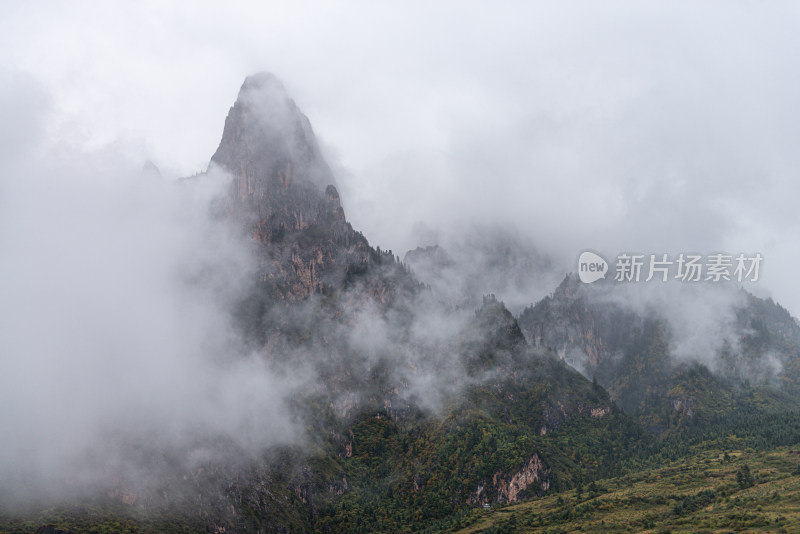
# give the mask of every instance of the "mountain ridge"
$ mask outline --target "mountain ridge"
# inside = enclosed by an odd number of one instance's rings
[[[741,289],[726,286],[701,288],[699,293],[678,293],[678,307],[672,310],[672,301],[651,299],[636,288],[610,282],[594,285],[581,284],[575,275],[568,275],[550,296],[527,308],[519,316],[520,325],[530,343],[551,348],[587,376],[596,378],[625,410],[660,432],[678,428],[716,412],[742,409],[741,402],[747,403],[748,390],[758,391],[767,406],[779,411],[800,407],[794,395],[800,383],[800,329],[788,312],[770,299],[761,299]],[[707,309],[701,322],[692,316],[695,303]],[[716,309],[707,302],[722,303],[723,309]]]

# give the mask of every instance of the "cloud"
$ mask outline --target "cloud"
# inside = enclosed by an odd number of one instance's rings
[[[0,214],[0,324],[0,406],[0,477],[8,484],[21,478],[27,484],[46,483],[52,490],[77,479],[102,478],[105,468],[118,462],[129,467],[130,447],[141,440],[153,451],[191,450],[222,438],[244,452],[255,453],[274,444],[292,443],[300,433],[287,407],[287,396],[303,378],[270,368],[243,344],[232,323],[231,308],[241,297],[252,262],[249,249],[225,223],[212,217],[208,202],[228,186],[229,177],[215,173],[179,183],[142,173],[136,147],[114,146],[84,154],[69,146],[41,143],[19,150],[14,171],[0,176],[4,208]],[[15,94],[17,109],[33,109],[41,95],[20,91]],[[3,124],[10,131],[24,131],[27,121],[37,121],[35,114],[18,113],[18,123]]]
[[[671,355],[674,363],[699,362],[714,372],[723,374],[730,370],[722,368],[721,351],[726,348],[733,352],[739,352],[742,332],[736,316],[748,305],[746,295],[733,284],[704,282],[694,284],[671,281],[667,283],[625,283],[613,285],[614,290],[603,293],[601,288],[599,300],[612,303],[641,317],[656,317],[664,321],[668,328],[667,335]]]
[[[580,5],[496,3],[490,11],[474,3],[403,6],[350,2],[336,7],[235,4],[222,9],[212,3],[141,3],[136,6],[98,6],[88,1],[69,4],[5,4],[0,35],[5,63],[41,82],[51,92],[54,112],[47,126],[50,134],[97,147],[124,136],[142,141],[167,175],[187,175],[204,168],[217,143],[223,115],[245,75],[265,69],[277,73],[339,160],[340,189],[348,216],[373,242],[400,252],[417,245],[410,230],[420,220],[434,228],[484,220],[511,225],[534,238],[540,248],[571,263],[576,252],[587,248],[659,252],[731,249],[764,252],[768,259],[765,285],[794,308],[800,300],[790,278],[800,254],[789,242],[796,229],[792,203],[795,181],[798,106],[795,101],[800,71],[793,56],[795,4],[778,2],[765,8],[747,3],[643,5],[626,2]]]
[[[225,320],[226,307],[239,289],[226,284],[249,264],[245,256],[199,209],[214,187],[199,186],[191,203],[171,185],[146,183],[137,175],[142,160],[153,159],[169,179],[203,170],[217,145],[225,114],[245,75],[266,69],[279,75],[331,154],[347,218],[376,245],[401,253],[417,245],[415,227],[450,236],[482,226],[503,226],[526,237],[565,270],[573,270],[577,254],[588,247],[605,253],[760,252],[765,256],[762,288],[798,314],[796,219],[800,67],[795,59],[797,5],[788,3],[639,4],[624,2],[570,4],[499,2],[489,9],[478,3],[313,5],[181,3],[146,2],[128,5],[73,2],[66,4],[5,3],[0,10],[0,48],[3,60],[0,137],[0,224],[3,342],[4,400],[16,408],[5,416],[4,427],[18,429],[19,453],[48,455],[47,436],[61,432],[63,444],[81,443],[107,421],[142,424],[163,436],[205,422],[227,434],[243,420],[227,420],[217,406],[247,405],[250,391],[273,391],[263,412],[268,416],[283,397],[270,372],[239,351]],[[243,358],[221,376],[215,356],[231,353]],[[188,275],[211,278],[208,290],[196,292]],[[240,398],[226,386],[240,378],[247,384]],[[26,415],[50,422],[35,429],[23,425]]]

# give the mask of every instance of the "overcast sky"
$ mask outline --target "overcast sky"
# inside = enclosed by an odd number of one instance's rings
[[[58,147],[117,154],[128,163],[152,159],[166,176],[176,177],[204,170],[219,141],[226,114],[246,74],[268,69],[280,77],[313,125],[335,169],[348,218],[372,243],[401,253],[421,241],[420,227],[446,233],[470,223],[506,225],[527,236],[567,267],[585,247],[607,252],[761,252],[765,257],[759,291],[768,292],[800,315],[800,287],[795,282],[800,254],[796,200],[800,191],[800,62],[798,58],[800,7],[797,3],[713,2],[458,2],[234,3],[221,7],[207,2],[152,2],[4,2],[0,7],[0,167],[5,169],[0,182],[25,178],[16,163]]]

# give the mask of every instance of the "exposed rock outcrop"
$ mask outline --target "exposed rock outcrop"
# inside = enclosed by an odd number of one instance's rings
[[[347,222],[332,172],[323,157],[308,119],[299,109],[275,76],[263,73],[247,77],[227,117],[221,141],[211,160],[210,168],[219,167],[234,177],[225,203],[225,209],[260,246],[257,254],[260,261],[258,277],[268,298],[279,300],[300,301],[312,294],[325,294],[343,287],[349,275],[367,270],[371,251],[367,240]]]
[[[467,500],[468,504],[480,505],[492,502],[501,503],[511,503],[516,502],[525,497],[542,494],[550,488],[550,469],[543,463],[538,455],[534,453],[520,469],[510,473],[497,472],[493,475],[490,484],[488,481],[480,484]]]

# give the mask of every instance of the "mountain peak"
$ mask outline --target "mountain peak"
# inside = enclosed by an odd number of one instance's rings
[[[236,102],[240,105],[251,109],[251,111],[260,112],[262,119],[268,119],[270,114],[275,114],[283,112],[289,117],[297,114],[302,115],[288,94],[283,84],[274,74],[267,72],[260,72],[246,77],[239,91]]]
[[[321,190],[334,183],[333,175],[321,154],[314,132],[308,119],[289,96],[285,88],[278,78],[270,73],[262,72],[247,77],[241,87],[236,100],[226,119],[221,142],[211,161],[239,179],[243,196],[252,195],[263,197],[277,188],[286,188],[291,183],[300,182],[312,184]]]
[[[332,172],[323,158],[309,120],[299,109],[277,77],[263,71],[247,77],[241,87],[236,100],[228,113],[219,147],[211,159],[211,165],[221,168],[232,177],[227,195],[223,201],[224,210],[242,225],[243,230],[257,241],[263,269],[258,276],[264,285],[263,298],[293,301],[301,300],[313,293],[323,293],[342,287],[347,276],[363,271],[370,260],[371,251],[365,238],[347,223]]]
[[[273,73],[266,71],[262,71],[253,74],[246,77],[242,87],[244,89],[253,86],[276,85],[283,89],[283,85],[277,77]]]

